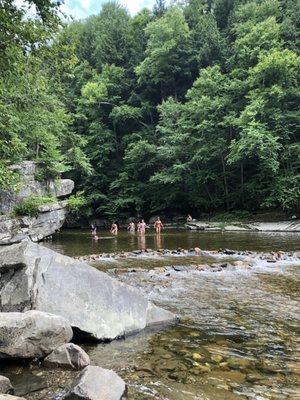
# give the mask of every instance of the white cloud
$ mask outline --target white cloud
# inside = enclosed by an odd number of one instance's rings
[[[142,9],[146,7],[148,8],[152,8],[155,2],[155,0],[121,0],[120,3],[126,7],[132,15],[137,13],[138,12]]]
[[[79,2],[82,8],[86,10],[89,10],[91,5],[91,0],[79,0]]]

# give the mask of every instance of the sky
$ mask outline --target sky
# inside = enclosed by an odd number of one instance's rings
[[[80,19],[85,18],[93,14],[98,14],[100,10],[103,3],[107,2],[107,0],[65,0],[62,9],[66,14],[71,15],[76,19]],[[145,7],[152,8],[156,0],[119,0],[119,3],[125,6],[129,11],[133,15]]]

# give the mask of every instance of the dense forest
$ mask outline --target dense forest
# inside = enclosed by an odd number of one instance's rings
[[[158,0],[152,10],[145,9],[133,16],[117,2],[106,2],[99,14],[82,21],[70,21],[61,13],[59,3],[48,0],[26,0],[21,7],[11,0],[0,0],[0,189],[16,185],[17,179],[8,168],[10,164],[23,160],[36,160],[39,164],[38,179],[62,175],[75,179],[77,194],[73,201],[81,213],[103,215],[110,217],[157,213],[195,213],[237,210],[278,209],[300,211],[299,75],[300,71],[299,42],[300,0],[185,0],[166,6],[164,1]]]

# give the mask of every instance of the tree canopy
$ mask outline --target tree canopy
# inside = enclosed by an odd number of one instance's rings
[[[91,212],[108,216],[124,216],[157,213],[209,212],[238,209],[251,211],[261,208],[278,208],[299,212],[300,202],[299,81],[300,62],[299,49],[300,1],[285,0],[184,0],[170,6],[158,0],[152,10],[145,9],[133,16],[116,1],[106,3],[99,14],[82,21],[64,22],[58,2],[29,0],[24,3],[36,11],[27,15],[26,6],[18,7],[12,0],[3,0],[0,5],[0,188],[12,185],[14,179],[7,165],[27,158],[39,162],[41,175],[56,178],[61,172],[75,180],[77,190],[84,193]]]

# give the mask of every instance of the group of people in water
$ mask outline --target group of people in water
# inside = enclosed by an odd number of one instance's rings
[[[127,228],[127,229],[131,234],[135,234],[136,232],[141,235],[145,235],[146,229],[150,227],[148,226],[144,220],[145,219],[142,219],[136,223],[133,221],[130,222]],[[163,229],[163,225],[161,220],[158,216],[153,225],[155,230],[157,234],[160,234],[162,229]],[[118,229],[118,225],[115,221],[111,226],[110,232],[112,235],[117,236],[119,228]],[[92,236],[95,241],[99,240],[99,238],[97,234],[97,228],[94,226],[92,226]]]
[[[149,225],[146,224],[143,218],[142,220],[138,221],[138,222],[136,225],[134,221],[132,221],[130,222],[127,229],[130,233],[134,233],[136,232],[143,235],[146,232],[146,228],[149,228]],[[163,228],[163,225],[159,217],[158,217],[154,223],[154,228],[157,234],[159,234]]]

